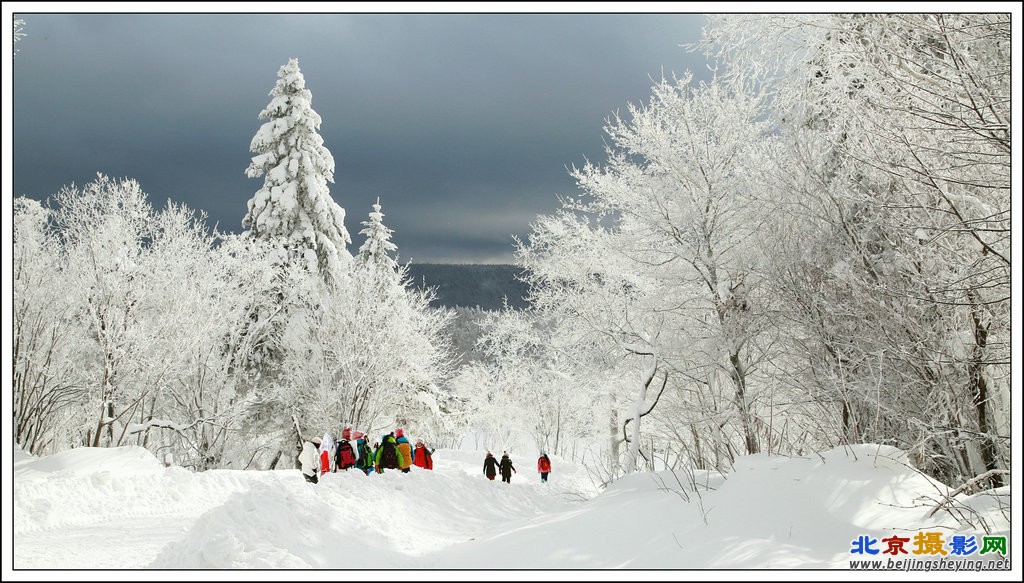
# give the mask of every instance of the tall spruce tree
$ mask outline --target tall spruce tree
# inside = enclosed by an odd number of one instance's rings
[[[251,348],[242,363],[258,398],[250,422],[282,437],[290,434],[294,428],[290,418],[296,411],[288,409],[289,389],[283,382],[290,353],[301,349],[302,339],[316,333],[314,315],[324,309],[324,297],[345,286],[352,258],[346,246],[352,241],[344,226],[345,210],[331,198],[327,182],[333,182],[334,160],[319,134],[321,118],[311,107],[311,93],[306,87],[296,59],[291,59],[278,70],[278,79],[270,94],[273,98],[258,117],[265,121],[252,139],[250,149],[255,155],[245,173],[250,177],[264,177],[264,184],[249,201],[243,224],[257,245],[266,245],[277,267],[270,296],[250,306],[250,321],[244,333]],[[279,444],[281,453],[290,448],[285,437]]]
[[[397,246],[390,240],[392,230],[385,226],[382,221],[384,215],[381,211],[379,196],[373,207],[373,211],[369,215],[369,220],[361,223],[365,228],[359,233],[367,238],[359,249],[358,256],[362,264],[375,266],[383,270],[398,272],[398,262],[388,254],[397,250]]]
[[[287,251],[287,261],[303,265],[309,272],[318,272],[327,283],[336,281],[342,264],[352,257],[346,249],[351,239],[344,225],[345,211],[331,197],[327,183],[333,182],[334,160],[318,132],[322,118],[311,108],[311,92],[307,89],[296,59],[290,59],[278,72],[279,78],[270,94],[273,98],[258,118],[266,120],[252,140],[250,150],[256,154],[246,172],[249,177],[264,177],[264,184],[248,202],[248,211],[243,220],[243,227],[250,228],[253,237],[278,241]]]

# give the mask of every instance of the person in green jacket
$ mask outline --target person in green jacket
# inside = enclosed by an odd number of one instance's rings
[[[375,455],[375,466],[377,473],[383,473],[383,469],[396,469],[403,466],[404,460],[401,452],[398,448],[393,431],[382,438],[380,446]]]
[[[369,444],[367,437],[363,432],[357,431],[352,435],[357,439],[356,446],[357,455],[356,468],[364,472],[367,476],[374,467],[374,451]]]

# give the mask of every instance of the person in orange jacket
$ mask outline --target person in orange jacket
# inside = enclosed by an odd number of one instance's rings
[[[405,436],[403,428],[397,428],[395,432],[396,441],[396,445],[401,455],[400,456],[399,469],[404,473],[409,473],[411,467],[413,462],[411,447],[408,440]]]

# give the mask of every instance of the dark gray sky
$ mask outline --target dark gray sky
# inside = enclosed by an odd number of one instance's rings
[[[705,17],[690,14],[16,14],[26,22],[13,67],[14,194],[43,199],[67,184],[89,182],[97,173],[137,179],[158,208],[169,198],[206,212],[222,230],[239,232],[247,202],[264,181],[244,176],[252,154],[248,148],[281,66],[296,57],[322,121],[321,134],[336,163],[332,197],[344,208],[355,251],[362,242],[361,226],[378,194],[402,262],[512,262],[512,234],[525,235],[536,216],[554,211],[559,196],[578,192],[565,167],[590,159],[603,162],[603,122],[612,112],[648,99],[653,79],[689,70],[706,79],[705,58],[678,46],[698,39]]]

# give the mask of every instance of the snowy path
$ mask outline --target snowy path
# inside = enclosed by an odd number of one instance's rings
[[[700,494],[681,492],[671,472],[641,473],[623,477],[597,496],[585,473],[556,458],[551,483],[541,484],[530,462],[521,459],[511,485],[481,476],[481,453],[446,450],[435,452],[435,470],[365,476],[355,470],[326,475],[319,484],[307,484],[297,470],[189,472],[180,468],[164,468],[143,448],[77,449],[36,460],[15,449],[13,536],[15,569],[688,569],[848,569],[852,542],[862,535],[879,540],[894,534],[909,538],[923,529],[941,536],[1009,536],[1009,488],[956,499],[969,524],[943,512],[930,516],[930,503],[946,488],[907,467],[903,453],[879,446],[856,446],[805,459],[761,455],[739,458],[729,479],[707,473]]]
[[[16,461],[14,567],[20,569],[138,569],[150,567],[235,568],[421,568],[434,561],[429,557],[446,547],[492,537],[533,518],[577,506],[591,494],[578,477],[541,485],[535,473],[515,474],[511,485],[485,479],[480,473],[478,455],[455,451],[436,452],[434,470],[364,476],[355,470],[325,475],[317,485],[307,484],[296,469],[267,472],[218,470],[195,474],[179,468],[163,468],[142,449],[128,448],[119,450],[76,450],[37,460],[21,454]]]
[[[14,564],[17,568],[38,569],[143,569],[153,561],[164,546],[182,537],[195,517],[151,521],[140,518],[108,521],[90,525],[17,534],[14,547]]]

